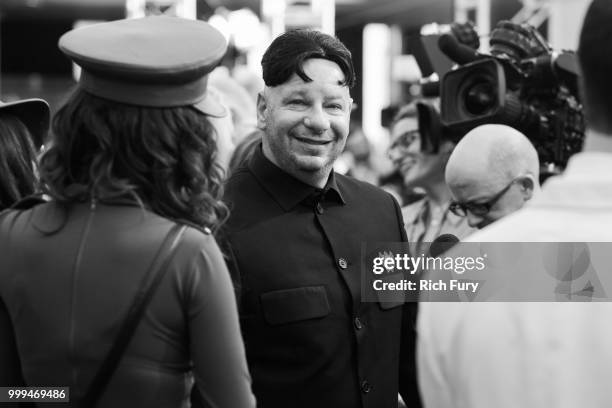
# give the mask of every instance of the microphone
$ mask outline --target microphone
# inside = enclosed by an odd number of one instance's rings
[[[442,254],[449,250],[460,241],[458,237],[452,234],[442,234],[435,239],[430,245],[429,254],[432,257],[437,257]]]
[[[473,62],[482,59],[487,58],[487,56],[479,53],[478,51],[466,45],[460,43],[455,36],[449,33],[445,33],[438,38],[438,46],[443,53],[453,61],[461,65]]]

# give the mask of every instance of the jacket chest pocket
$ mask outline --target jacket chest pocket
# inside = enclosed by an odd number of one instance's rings
[[[324,317],[330,314],[331,309],[329,303],[325,286],[310,286],[279,290],[268,292],[261,294],[261,302],[264,319],[271,325],[278,325],[295,322]]]

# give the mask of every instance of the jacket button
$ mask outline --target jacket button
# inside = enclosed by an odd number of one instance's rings
[[[366,380],[365,380],[361,382],[361,389],[363,393],[368,393],[371,391],[372,387],[372,385]]]
[[[324,209],[321,203],[317,203],[316,206],[316,212],[320,215],[322,215],[324,213]]]
[[[338,260],[338,264],[341,269],[346,269],[348,265],[346,260],[343,258],[339,258]]]
[[[354,320],[354,325],[357,330],[361,330],[364,326],[362,322],[359,317],[355,317]]]

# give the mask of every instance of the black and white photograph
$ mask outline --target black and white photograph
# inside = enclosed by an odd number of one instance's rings
[[[612,408],[612,0],[0,0],[0,407],[165,408]]]

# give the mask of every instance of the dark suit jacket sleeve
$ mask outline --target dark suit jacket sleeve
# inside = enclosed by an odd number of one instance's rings
[[[416,330],[417,302],[408,302],[403,306],[402,323],[402,334],[400,355],[399,390],[402,397],[405,403],[408,408],[419,408],[422,406],[418,390],[416,364]],[[400,208],[394,197],[392,197],[397,219],[397,223],[402,242],[407,242],[407,237]]]
[[[27,386],[23,375],[13,326],[6,306],[2,299],[2,295],[0,292],[0,386],[4,387],[9,386]],[[1,403],[2,408],[31,408],[35,407],[35,403]],[[4,219],[8,218],[11,210],[0,211],[0,227]],[[2,238],[0,235],[0,248],[2,245]]]
[[[242,278],[232,246],[229,237],[229,233],[226,229],[222,229],[218,234],[217,239],[220,248],[223,254],[224,260],[230,274],[239,310],[242,291]]]
[[[2,294],[0,289],[0,386],[22,386],[26,384],[23,379],[16,341],[12,324],[7,308],[2,298]],[[3,219],[8,218],[9,210],[0,211],[0,228]],[[0,230],[0,247],[2,244],[3,238]],[[0,268],[2,267],[0,261]]]
[[[9,315],[5,305],[0,298],[0,362],[0,386],[20,386],[24,385],[18,353],[13,329]]]
[[[15,387],[26,386],[22,373],[20,362],[12,325],[8,312],[1,298],[0,301],[0,386],[4,387],[9,386]],[[12,408],[22,407],[29,408],[35,407],[33,403],[3,403],[1,407]]]

